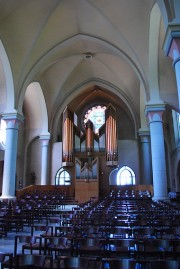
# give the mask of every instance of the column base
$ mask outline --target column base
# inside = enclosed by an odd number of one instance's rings
[[[152,199],[154,201],[163,200],[170,201],[170,198],[167,196],[153,196]]]
[[[17,198],[15,196],[7,195],[2,195],[1,197],[0,195],[0,200],[13,200]]]

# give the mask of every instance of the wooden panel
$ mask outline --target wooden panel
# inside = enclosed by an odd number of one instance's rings
[[[25,194],[26,193],[33,193],[37,191],[42,192],[47,192],[51,191],[58,192],[61,194],[65,193],[66,194],[72,196],[73,196],[74,191],[73,186],[69,185],[65,186],[46,185],[30,185],[26,187],[16,191],[16,194],[17,198]]]
[[[124,186],[116,185],[111,185],[110,188],[110,190],[137,190],[146,191],[146,190],[150,192],[152,196],[154,195],[153,186],[151,185],[122,185]]]
[[[92,199],[92,197],[98,199],[99,199],[99,183],[96,179],[96,181],[90,179],[89,181],[83,180],[76,180],[75,185],[75,200],[79,203],[83,203],[88,201]]]

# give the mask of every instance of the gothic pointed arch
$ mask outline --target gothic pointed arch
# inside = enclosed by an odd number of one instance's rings
[[[12,72],[8,56],[3,45],[2,41],[0,39],[0,90],[1,88],[0,95],[0,101],[1,99],[0,106],[0,111],[8,113],[9,112],[14,112],[15,101],[14,94],[14,85]]]

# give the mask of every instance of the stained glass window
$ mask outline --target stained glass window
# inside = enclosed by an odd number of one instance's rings
[[[87,121],[90,120],[91,120],[94,126],[94,131],[97,135],[99,130],[99,129],[105,122],[105,112],[106,106],[98,105],[99,106],[95,106],[91,108],[85,113],[84,120],[84,125],[86,125]]]

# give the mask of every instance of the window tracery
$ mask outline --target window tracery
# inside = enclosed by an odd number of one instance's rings
[[[97,135],[99,130],[99,129],[105,122],[105,112],[106,106],[104,105],[98,105],[96,106],[91,107],[93,108],[87,109],[89,110],[85,113],[83,123],[84,121],[84,125],[86,125],[87,121],[90,119],[94,126],[94,131]]]

